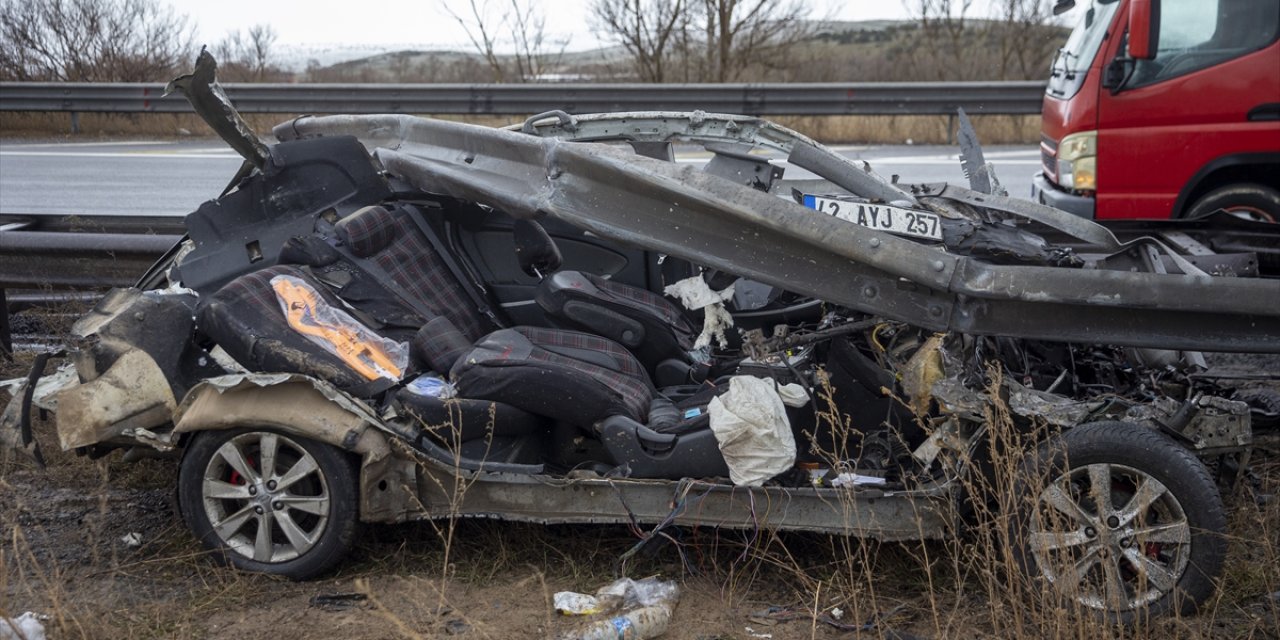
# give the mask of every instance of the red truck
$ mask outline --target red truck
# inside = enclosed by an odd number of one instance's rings
[[[1033,177],[1033,199],[1088,218],[1190,218],[1221,209],[1260,220],[1280,221],[1280,0],[1094,0],[1054,61],[1044,103],[1041,147],[1043,170]],[[1072,8],[1072,0],[1059,0],[1054,10]]]

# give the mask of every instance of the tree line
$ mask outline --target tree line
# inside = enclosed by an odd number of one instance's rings
[[[566,79],[653,82],[828,81],[1035,79],[1045,77],[1051,56],[1066,36],[1051,14],[1052,0],[993,0],[984,14],[977,14],[973,0],[903,0],[914,20],[877,31],[857,32],[814,13],[803,0],[590,0],[586,20],[614,52],[595,60],[566,52],[569,43],[546,29],[546,3],[535,0],[437,0],[444,11],[463,29],[472,47],[471,55],[390,53],[377,73],[357,63],[324,67],[315,62],[300,74],[284,70],[277,57],[277,33],[266,24],[228,32],[210,47],[220,62],[219,77],[226,81],[354,81],[445,82],[534,82]],[[0,0],[0,79],[26,81],[161,81],[187,69],[195,55],[196,29],[190,20],[159,0]]]

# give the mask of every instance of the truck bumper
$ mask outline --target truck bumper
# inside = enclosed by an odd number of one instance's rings
[[[1042,172],[1037,172],[1033,177],[1031,199],[1036,202],[1057,208],[1087,219],[1095,219],[1095,198],[1074,195],[1061,191],[1046,178]]]

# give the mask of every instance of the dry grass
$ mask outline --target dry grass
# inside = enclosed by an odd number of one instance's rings
[[[176,466],[170,459],[124,464],[117,455],[96,462],[57,451],[49,424],[39,423],[38,435],[50,457],[50,470],[40,473],[22,460],[9,460],[0,467],[0,615],[15,616],[29,609],[49,615],[48,628],[57,638],[243,638],[271,627],[274,637],[435,638],[461,631],[476,638],[549,637],[576,624],[551,613],[550,594],[560,590],[591,591],[621,574],[619,559],[637,543],[626,527],[540,526],[476,520],[369,527],[350,559],[332,577],[303,584],[244,574],[214,565],[187,532],[169,503]],[[964,530],[940,542],[884,543],[838,536],[677,529],[671,541],[656,537],[629,560],[626,573],[634,577],[658,574],[683,580],[683,595],[668,639],[750,638],[747,627],[779,638],[919,637],[1042,638],[1276,638],[1280,607],[1280,500],[1258,498],[1280,494],[1280,460],[1265,457],[1256,464],[1258,483],[1229,496],[1231,547],[1220,590],[1201,615],[1143,621],[1128,630],[1107,625],[1088,613],[1065,607],[1034,583],[1022,580],[1012,556],[1007,516],[1019,498],[1010,491],[996,491],[995,501],[972,504]],[[983,444],[998,452],[987,474],[965,474],[971,493],[1012,487],[1021,467],[1024,432],[1014,429],[1008,415],[995,406]],[[308,605],[315,594],[357,592],[367,596],[346,611],[328,611]],[[127,549],[119,539],[130,530],[144,534],[141,548]],[[869,625],[852,636],[827,623]]]
[[[191,136],[210,137],[213,133],[193,114],[104,114],[86,113],[80,115],[81,135],[70,135],[70,116],[64,113],[0,113],[0,138],[64,138],[69,141],[83,141],[141,137],[167,139]],[[953,118],[946,116],[783,116],[770,118],[826,144],[946,144],[952,142],[956,125]],[[977,115],[971,117],[980,140],[987,144],[1030,144],[1039,141],[1040,116],[989,116]],[[524,116],[439,115],[434,117],[489,126],[503,126],[524,121]],[[292,118],[290,114],[247,114],[246,119],[260,135],[267,135],[273,126]]]

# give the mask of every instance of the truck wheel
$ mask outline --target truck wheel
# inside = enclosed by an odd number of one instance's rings
[[[1046,583],[1063,601],[1075,603],[1107,620],[1127,624],[1141,618],[1170,612],[1191,613],[1212,594],[1224,561],[1226,520],[1222,499],[1207,468],[1186,449],[1152,429],[1124,422],[1101,422],[1078,426],[1030,453],[1023,466],[1018,495],[1031,497],[1011,525],[1019,561],[1029,578]]]
[[[1195,202],[1185,215],[1186,218],[1196,218],[1220,209],[1224,209],[1233,214],[1245,218],[1273,223],[1280,220],[1280,191],[1267,186],[1251,183],[1228,185],[1214,189]]]
[[[298,580],[310,579],[334,567],[348,551],[356,534],[358,510],[357,484],[354,466],[348,456],[332,446],[268,429],[241,429],[197,433],[187,448],[179,469],[178,489],[181,512],[192,531],[218,560],[246,571],[279,575]]]

